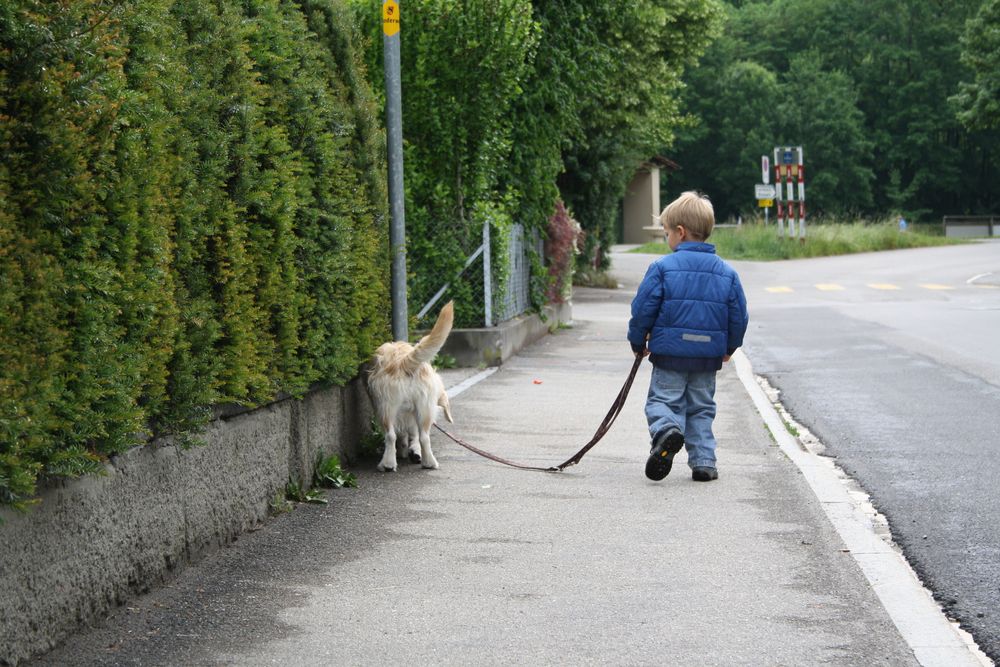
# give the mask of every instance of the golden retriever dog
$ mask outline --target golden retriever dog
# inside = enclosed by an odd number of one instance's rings
[[[407,342],[386,342],[376,350],[368,381],[377,415],[385,435],[383,456],[377,467],[379,471],[395,471],[397,467],[397,446],[408,448],[412,462],[420,462],[424,468],[437,469],[439,465],[432,451],[430,441],[430,429],[436,419],[438,407],[442,408],[447,421],[453,422],[448,399],[442,380],[430,364],[445,342],[452,328],[454,315],[453,301],[442,308],[433,329],[414,346]]]

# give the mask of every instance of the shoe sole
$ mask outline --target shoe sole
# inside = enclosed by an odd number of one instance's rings
[[[667,436],[651,451],[645,467],[645,474],[650,480],[657,481],[664,479],[671,472],[673,457],[684,447],[684,438],[681,433],[675,431]]]

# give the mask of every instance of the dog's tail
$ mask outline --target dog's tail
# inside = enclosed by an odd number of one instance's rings
[[[444,344],[452,328],[454,316],[453,302],[449,301],[442,309],[432,330],[417,343],[407,360],[407,369],[411,372],[415,371],[422,363],[428,363],[432,361]]]
[[[438,398],[438,405],[442,410],[448,422],[455,423],[450,410],[450,404],[448,396],[446,392],[442,391]]]

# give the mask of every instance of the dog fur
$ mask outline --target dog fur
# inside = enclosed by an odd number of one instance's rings
[[[432,451],[430,441],[430,429],[435,421],[439,406],[449,422],[453,422],[448,399],[442,380],[430,363],[444,344],[452,328],[454,315],[453,302],[449,302],[442,309],[432,330],[414,346],[407,342],[391,342],[382,344],[376,351],[368,381],[377,416],[385,435],[383,456],[377,467],[381,471],[395,471],[397,466],[397,445],[402,450],[408,449],[410,460],[421,463],[424,468],[437,469],[439,465]]]

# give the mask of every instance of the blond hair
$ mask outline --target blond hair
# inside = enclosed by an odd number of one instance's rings
[[[666,207],[660,215],[660,222],[665,230],[674,229],[682,225],[693,239],[704,241],[711,235],[715,223],[713,206],[707,196],[691,191],[683,193]]]

